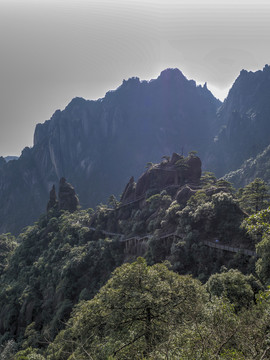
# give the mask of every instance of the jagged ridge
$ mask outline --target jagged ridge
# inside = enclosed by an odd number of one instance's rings
[[[169,69],[162,72],[158,78],[149,82],[133,78],[123,82],[117,90],[108,92],[104,98],[97,101],[88,101],[81,98],[74,98],[64,111],[57,110],[50,120],[36,126],[33,149],[25,148],[20,159],[0,165],[0,202],[5,205],[0,210],[0,232],[10,231],[15,232],[34,221],[46,208],[47,196],[53,184],[58,182],[61,177],[66,178],[76,187],[82,208],[90,207],[105,201],[112,194],[119,196],[130,175],[138,176],[142,171],[146,163],[150,161],[158,162],[163,155],[184,149],[185,153],[196,148],[203,157],[214,133],[216,108],[221,104],[213,96],[206,87],[196,86],[196,82],[187,80],[178,69]]]

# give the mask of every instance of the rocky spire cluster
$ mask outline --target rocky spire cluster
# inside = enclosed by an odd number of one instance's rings
[[[47,205],[47,213],[50,209],[54,208],[58,208],[60,210],[66,210],[70,212],[73,212],[77,210],[79,205],[79,200],[76,194],[74,187],[70,184],[68,183],[64,177],[63,176],[60,180],[59,185],[58,200],[56,194],[55,185],[53,185],[51,190],[50,192],[50,196],[49,201]]]

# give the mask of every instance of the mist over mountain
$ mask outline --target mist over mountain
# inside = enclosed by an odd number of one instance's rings
[[[34,221],[45,209],[49,191],[53,184],[57,184],[62,176],[74,185],[83,208],[92,207],[107,200],[111,194],[120,195],[123,187],[131,175],[137,177],[143,170],[148,161],[159,162],[162,156],[177,152],[187,153],[192,150],[197,150],[203,160],[217,130],[216,111],[221,104],[205,86],[196,86],[195,81],[189,80],[177,69],[167,69],[156,79],[149,82],[133,78],[123,82],[121,86],[114,91],[109,91],[104,98],[96,101],[90,101],[79,98],[74,98],[63,111],[57,110],[50,120],[36,126],[33,148],[26,148],[18,160],[3,164],[0,169],[0,202],[6,205],[0,208],[1,232],[11,231],[15,232]]]

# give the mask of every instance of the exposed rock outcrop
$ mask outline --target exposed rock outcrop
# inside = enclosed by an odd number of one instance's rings
[[[81,98],[74,98],[63,111],[57,110],[50,120],[36,126],[33,148],[24,149],[19,159],[7,162],[0,160],[0,203],[4,205],[0,209],[0,232],[9,232],[18,233],[22,228],[36,220],[46,207],[48,193],[53,183],[57,183],[63,175],[75,186],[80,196],[83,208],[92,207],[107,199],[112,194],[119,195],[130,175],[139,176],[148,161],[158,162],[163,154],[170,154],[184,147],[185,154],[194,149],[198,151],[206,169],[214,172],[219,177],[232,170],[237,169],[246,159],[254,158],[270,144],[270,69],[267,65],[262,71],[252,72],[242,71],[229,93],[223,105],[210,93],[206,86],[196,86],[195,82],[187,79],[178,69],[168,69],[162,72],[158,78],[148,82],[133,78],[126,81],[116,90],[108,92],[104,98],[96,101],[87,101]],[[125,201],[140,196],[152,185],[163,186],[174,183],[176,176],[168,171],[161,183],[154,184],[161,170],[153,168],[137,183],[135,195],[132,185],[124,196]],[[190,166],[182,176],[186,179],[197,179],[196,167]],[[238,182],[244,183],[247,178],[246,173]],[[179,161],[178,156],[173,156],[171,162]],[[161,168],[169,165],[164,161]],[[249,181],[254,179],[247,173]],[[189,161],[199,161],[193,158]]]
[[[176,189],[180,188],[186,184],[199,185],[201,174],[201,160],[196,155],[191,155],[186,158],[176,153],[173,153],[171,160],[164,161],[159,164],[154,164],[144,173],[141,176],[138,180],[137,184],[134,183],[134,178],[131,178],[129,182],[126,186],[125,190],[120,201],[124,204],[132,201],[136,201],[145,196],[148,192],[155,191],[160,191],[172,187]]]
[[[55,185],[52,186],[49,197],[49,201],[47,205],[47,212],[48,212],[52,209],[66,210],[70,212],[73,212],[77,210],[79,206],[79,200],[74,188],[71,184],[67,183],[65,178],[62,177],[60,180],[59,185],[58,200],[57,197],[56,192]]]
[[[58,200],[59,198],[58,205],[60,210],[66,210],[70,212],[73,212],[77,210],[79,205],[79,200],[72,185],[66,182],[66,179],[62,177],[60,180],[59,187]]]
[[[129,181],[125,188],[125,189],[121,197],[121,201],[128,202],[134,201],[135,199],[135,194],[136,184],[134,180],[134,177],[132,176]]]
[[[191,197],[191,196],[195,195],[197,190],[190,188],[191,187],[187,185],[183,187],[177,192],[177,193],[175,197],[178,203],[184,206],[188,203],[187,202]]]
[[[47,205],[47,212],[52,209],[58,207],[58,203],[55,187],[55,185],[53,185],[51,190],[50,193],[49,197],[49,201]]]
[[[0,203],[4,204],[0,210],[0,232],[19,232],[21,228],[34,222],[44,210],[48,200],[47,196],[53,183],[57,183],[62,176],[70,180],[80,195],[82,208],[92,207],[107,200],[111,194],[119,195],[132,173],[136,178],[141,174],[148,161],[158,162],[164,154],[171,154],[183,147],[186,154],[195,148],[202,158],[215,134],[216,110],[221,104],[206,87],[197,86],[194,80],[188,80],[178,69],[169,69],[162,72],[158,78],[148,82],[133,78],[126,81],[116,90],[108,92],[104,98],[96,101],[89,101],[75,97],[63,111],[57,110],[50,120],[36,126],[33,148],[26,149],[18,160],[11,161],[0,167]]]

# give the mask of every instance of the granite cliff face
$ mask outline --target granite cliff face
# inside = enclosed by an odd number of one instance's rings
[[[60,180],[59,186],[59,190],[58,199],[59,197],[58,205],[60,210],[66,210],[70,212],[73,212],[77,210],[79,205],[79,200],[72,185],[66,182],[66,179],[62,177]]]
[[[55,185],[53,185],[49,195],[49,200],[47,206],[47,212],[48,214],[51,209],[56,209],[63,210],[71,212],[73,212],[79,209],[79,200],[77,196],[74,188],[71,184],[67,183],[65,178],[62,177],[60,180],[59,185],[58,200],[57,197],[56,192]]]
[[[211,150],[212,155],[209,155],[207,166],[219,176],[223,175],[229,171],[238,169],[244,161],[252,157],[255,157],[266,148],[270,143],[270,68],[267,64],[263,70],[254,72],[242,70],[232,87],[227,98],[218,111],[217,115],[217,119],[222,129],[215,139],[215,143]]]
[[[134,178],[131,178],[126,187],[121,198],[121,203],[124,204],[145,198],[149,192],[155,192],[171,188],[175,189],[174,193],[186,184],[197,186],[200,182],[201,172],[201,161],[199,157],[191,155],[186,158],[176,153],[173,153],[172,157],[165,160],[158,164],[154,164],[145,172],[139,177],[137,184],[134,182]]]
[[[63,111],[57,110],[51,119],[42,124],[38,124],[35,131],[33,148],[24,149],[20,158],[7,162],[4,158],[0,158],[0,200],[3,205],[0,209],[0,232],[16,232],[37,219],[39,215],[45,211],[48,195],[53,183],[57,184],[62,176],[76,187],[82,208],[92,207],[101,202],[106,202],[110,195],[114,194],[118,197],[131,175],[138,177],[148,162],[159,163],[162,156],[177,152],[185,154],[192,150],[197,150],[203,164],[203,168],[214,172],[218,177],[238,168],[250,157],[254,158],[270,144],[270,68],[266,65],[263,70],[254,72],[242,71],[232,87],[227,98],[222,105],[205,86],[197,86],[193,80],[187,80],[178,69],[168,69],[162,72],[158,78],[148,82],[133,78],[123,82],[117,90],[108,92],[104,98],[96,101],[89,101],[75,97]],[[133,193],[135,182],[131,180],[125,191]]]
[[[162,72],[158,78],[149,82],[133,78],[123,82],[117,90],[108,92],[104,98],[97,101],[89,101],[75,97],[63,111],[57,110],[50,120],[42,124],[38,124],[35,131],[33,149],[26,148],[18,160],[0,164],[0,200],[3,205],[0,210],[0,232],[10,231],[15,232],[37,219],[39,215],[45,211],[49,192],[53,184],[59,182],[60,177],[65,177],[76,188],[82,208],[91,207],[102,201],[106,201],[111,194],[119,196],[130,175],[138,176],[148,161],[159,162],[162,156],[181,151],[185,153],[196,149],[203,160],[209,145],[216,132],[215,113],[221,103],[215,99],[206,86],[196,86],[196,82],[187,80],[178,69],[169,69]]]

